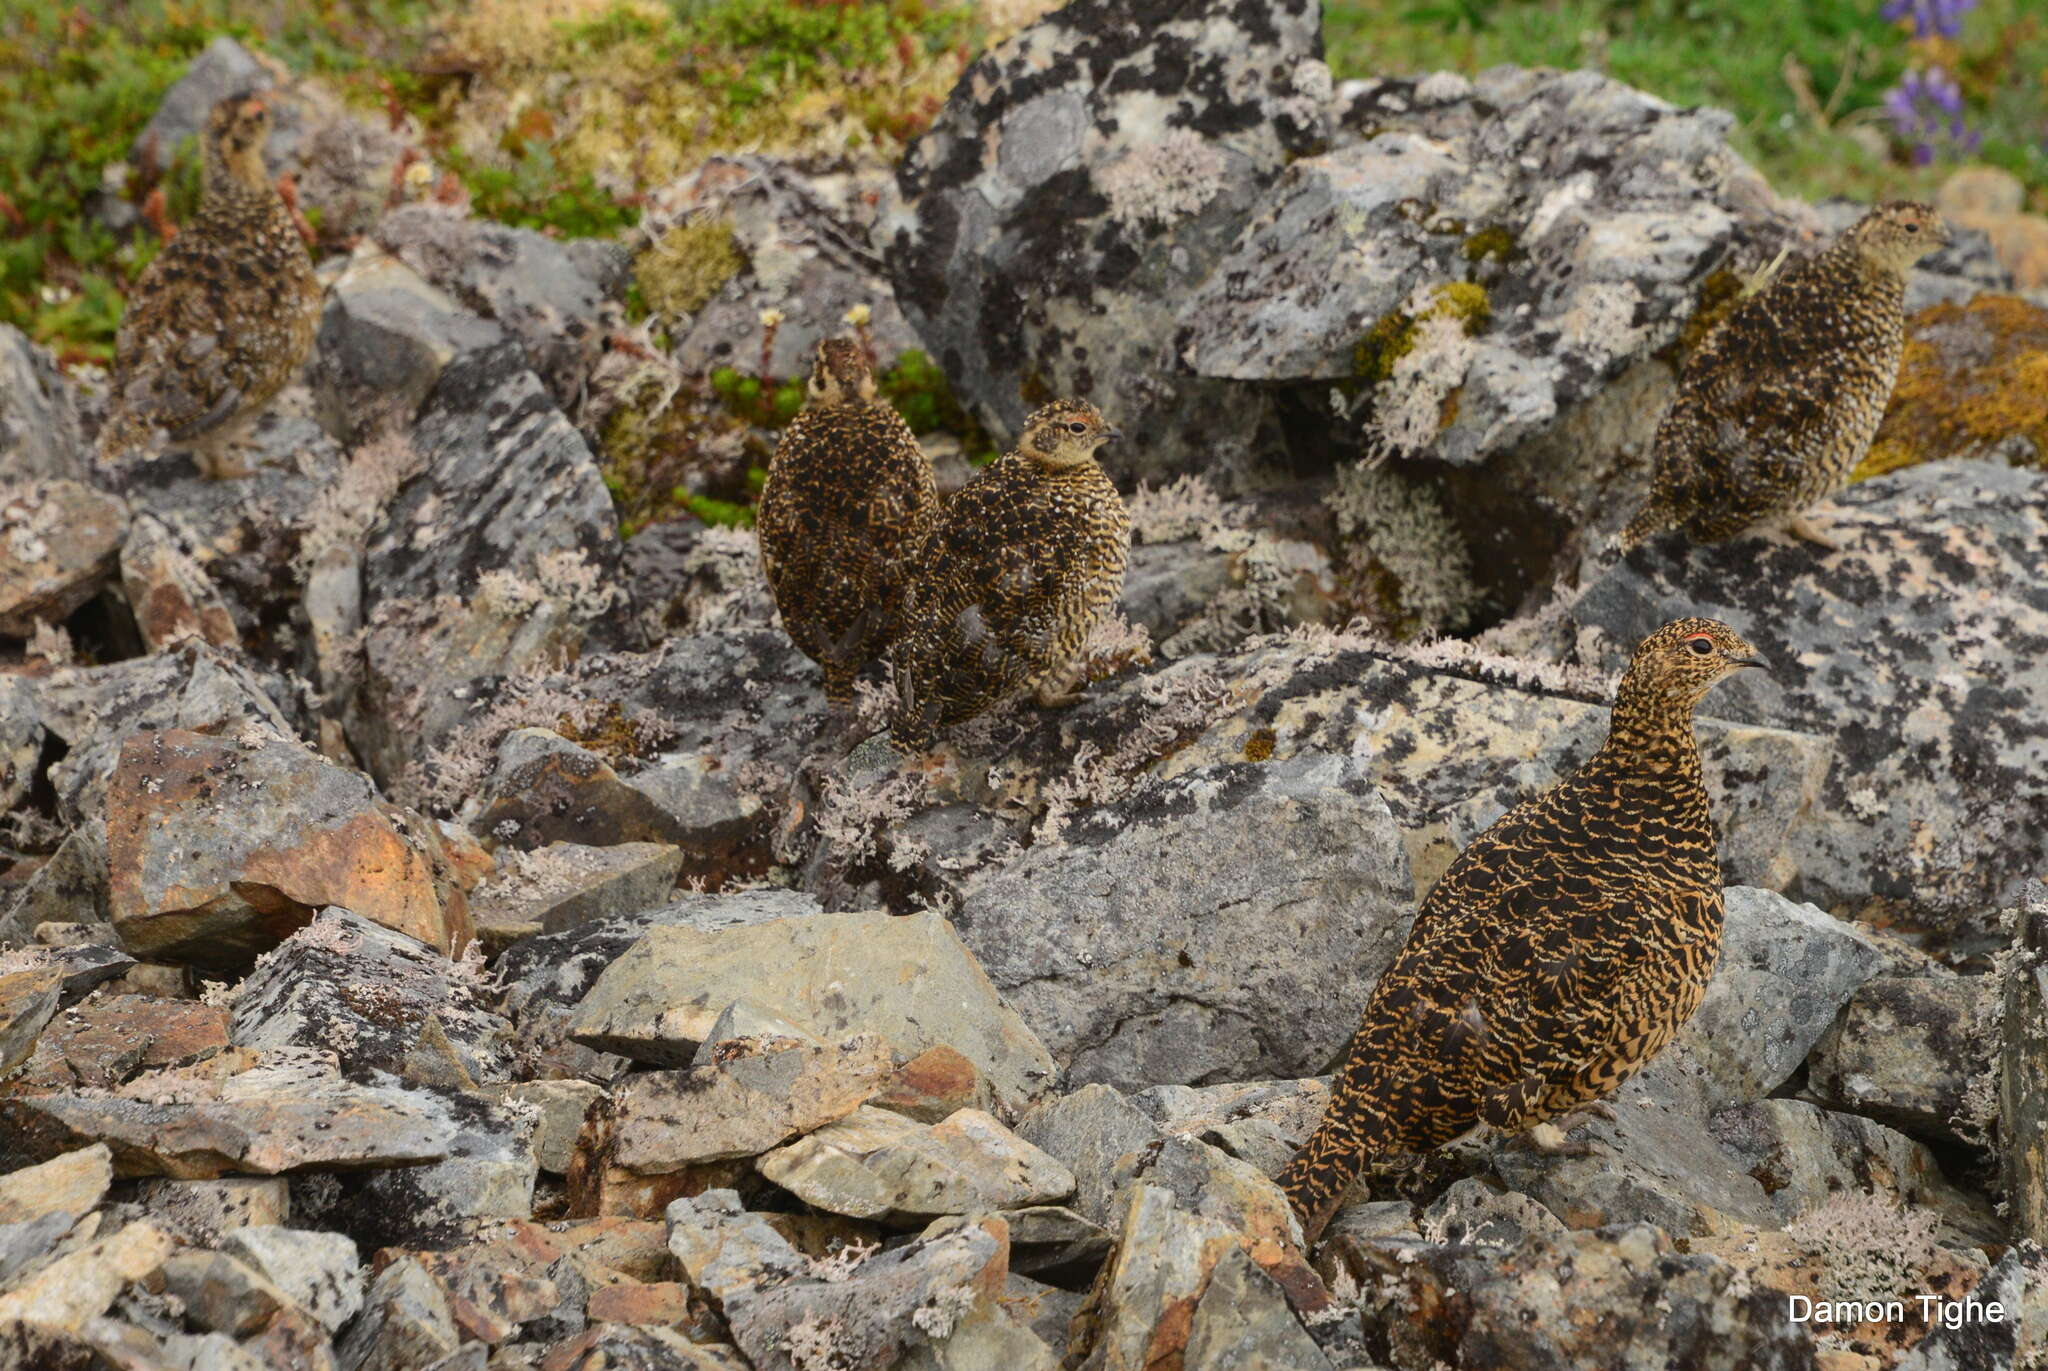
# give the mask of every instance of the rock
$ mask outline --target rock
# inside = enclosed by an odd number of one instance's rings
[[[163,1262],[161,1272],[165,1291],[184,1304],[187,1321],[201,1329],[237,1337],[248,1336],[279,1313],[291,1307],[290,1297],[257,1271],[232,1256],[218,1252],[180,1252]]]
[[[10,325],[0,325],[0,468],[24,478],[90,479],[90,464],[76,394],[47,351],[35,345],[21,331]]]
[[[915,1348],[941,1349],[960,1331],[974,1337],[981,1320],[998,1312],[993,1307],[1004,1286],[1008,1234],[999,1220],[969,1221],[860,1261],[829,1279],[811,1274],[812,1266],[759,1218],[740,1210],[735,1195],[720,1191],[669,1207],[670,1243],[692,1281],[718,1304],[739,1348],[758,1371],[791,1371],[829,1353],[845,1371],[881,1371]],[[964,1371],[971,1366],[1010,1362],[956,1362],[941,1357],[935,1364]],[[1053,1364],[1022,1362],[1031,1371]]]
[[[856,1031],[878,1033],[905,1060],[941,1043],[963,1054],[989,1080],[1003,1108],[1015,1111],[1051,1082],[1052,1060],[1015,1013],[1002,1001],[950,923],[934,912],[898,918],[877,912],[776,918],[721,928],[657,925],[601,975],[576,1010],[568,1031],[580,1043],[658,1065],[681,1061],[703,1041],[724,1008],[741,995],[754,1000],[821,1040],[836,1040]]]
[[[814,1207],[858,1218],[924,1219],[936,1215],[977,1213],[1046,1204],[1073,1194],[1076,1179],[1066,1168],[980,1111],[962,1110],[938,1125],[922,1125],[886,1111],[863,1108],[756,1160],[759,1172]]]
[[[92,597],[114,572],[129,519],[125,503],[118,497],[70,480],[46,478],[0,486],[0,636],[30,637],[38,623],[60,624]]]
[[[530,853],[508,852],[499,871],[469,892],[471,906],[487,949],[499,950],[521,937],[560,932],[577,924],[664,905],[683,863],[684,852],[671,844],[624,843],[604,848],[556,842]]]
[[[1926,1146],[1871,1119],[1830,1111],[1803,1100],[1777,1098],[1757,1100],[1716,1113],[1708,1125],[1716,1142],[1762,1185],[1780,1219],[1790,1220],[1824,1202],[1831,1195],[1869,1189],[1892,1196],[1900,1204],[1936,1211],[1955,1242],[1996,1241],[2000,1225],[1983,1197],[1959,1189],[1945,1177],[1939,1160]]]
[[[307,1168],[374,1167],[433,1160],[446,1155],[454,1139],[451,1127],[419,1103],[416,1092],[349,1084],[318,1063],[285,1059],[264,1062],[220,1079],[187,1073],[156,1073],[133,1080],[115,1093],[58,1093],[0,1099],[0,1142],[25,1159],[44,1159],[99,1141],[110,1145],[117,1175],[207,1179],[233,1171],[267,1176]]]
[[[628,1078],[615,1094],[612,1114],[617,1139],[609,1161],[644,1175],[671,1172],[702,1162],[752,1157],[847,1116],[872,1095],[891,1070],[887,1045],[871,1035],[858,1035],[831,1046],[779,1037],[729,1039],[706,1043],[706,1061],[682,1071],[640,1073]]]
[[[1813,1050],[1807,1090],[1823,1105],[1872,1118],[1915,1136],[1942,1144],[1979,1140],[1984,1120],[1972,1120],[1965,1102],[1973,1081],[1990,1072],[1990,1048],[1981,1027],[1995,1012],[1996,984],[1988,977],[1908,978],[1883,977],[1866,982]]]
[[[80,1221],[82,1216],[57,1210],[34,1219],[0,1223],[0,1288],[10,1284],[16,1272],[28,1270],[35,1264],[40,1262],[76,1233],[84,1237],[96,1230],[99,1221],[96,1216]]]
[[[497,769],[488,786],[484,806],[474,823],[477,830],[519,845],[682,847],[694,868],[726,858],[763,828],[763,807],[757,797],[736,795],[725,785],[681,767],[651,769],[624,779],[598,756],[545,730],[529,728],[509,733],[500,745]]]
[[[11,812],[27,798],[40,770],[42,748],[46,733],[38,713],[35,686],[26,679],[11,674],[0,676],[0,804]]]
[[[60,816],[74,827],[102,819],[105,794],[128,739],[140,732],[174,729],[239,733],[252,722],[288,736],[294,731],[288,712],[296,709],[294,693],[284,680],[241,655],[189,639],[171,650],[102,667],[74,667],[57,670],[37,683],[38,709],[46,729],[68,749],[62,759],[51,764],[46,774],[56,794]]]
[[[496,1086],[494,1096],[530,1106],[540,1111],[534,1143],[536,1158],[542,1171],[556,1176],[568,1172],[577,1140],[591,1106],[608,1095],[604,1088],[590,1082],[577,1080],[537,1080]]]
[[[1370,984],[1399,948],[1412,915],[1412,886],[1398,830],[1360,762],[1306,752],[1282,763],[1218,767],[1186,775],[1076,816],[1063,843],[1035,845],[1014,862],[972,881],[954,921],[965,943],[1077,1082],[1104,1081],[1121,1086],[1308,1074],[1322,1065],[1347,1036]]]
[[[509,1239],[467,1243],[450,1249],[415,1254],[430,1276],[444,1289],[461,1339],[496,1346],[515,1341],[547,1342],[583,1330],[587,1286],[571,1261],[554,1244],[529,1233]]]
[[[1240,1248],[1225,1252],[1218,1261],[1188,1323],[1185,1366],[1190,1371],[1310,1371],[1333,1366],[1289,1306],[1283,1291]]]
[[[289,1182],[279,1177],[226,1177],[213,1180],[146,1178],[137,1183],[137,1196],[144,1209],[164,1226],[191,1244],[213,1246],[242,1227],[286,1224],[291,1215]]]
[[[1790,1079],[1839,1014],[1882,968],[1883,953],[1872,938],[1857,927],[1768,891],[1738,886],[1726,890],[1721,958],[1699,1008],[1667,1051],[1684,1053],[1706,1071],[1704,1108],[1709,1111],[1767,1096]],[[1653,1075],[1661,1069],[1655,1061],[1644,1069]]]
[[[1328,1295],[1308,1265],[1297,1240],[1298,1224],[1280,1189],[1258,1169],[1211,1146],[1188,1138],[1170,1137],[1158,1145],[1140,1151],[1122,1172],[1119,1205],[1127,1204],[1140,1189],[1164,1193],[1176,1209],[1192,1218],[1197,1226],[1213,1232],[1217,1226],[1239,1246],[1285,1291],[1292,1306],[1307,1313],[1325,1306]]]
[[[227,1016],[221,1009],[193,1001],[164,999],[138,995],[108,995],[61,1015],[45,1033],[21,1083],[30,1090],[101,1089],[116,1087],[142,1071],[195,1064],[216,1056],[228,1047]]]
[[[889,1085],[869,1102],[877,1106],[921,1122],[938,1123],[960,1109],[990,1110],[996,1106],[994,1089],[971,1061],[950,1047],[942,1045],[929,1048],[898,1067]]]
[[[10,1072],[33,1053],[38,1038],[59,1006],[63,981],[61,974],[52,969],[33,969],[0,975],[0,1074]]]
[[[478,1083],[504,1081],[510,1074],[509,1023],[486,1006],[480,977],[415,939],[342,908],[329,908],[274,949],[237,989],[230,1035],[238,1046],[258,1050],[294,1048],[331,1052],[345,1076],[370,1084],[385,1071],[415,1084],[473,1089]]]
[[[1710,547],[1677,548],[1665,541],[1639,550],[1586,590],[1570,612],[1578,626],[1601,630],[1604,658],[1614,663],[1649,629],[1679,613],[1728,618],[1779,666],[1772,682],[1735,681],[1716,691],[1714,709],[1721,717],[1836,735],[1834,759],[1806,821],[1790,836],[1797,877],[1786,893],[1841,912],[1907,911],[1941,931],[1990,904],[2042,865],[2044,721],[2031,702],[2048,697],[2037,656],[2020,645],[2048,635],[2048,602],[2040,592],[2033,551],[2048,534],[2048,476],[1976,462],[1941,462],[1853,485],[1826,508],[1850,546],[1823,559],[1767,540],[1745,539]]]
[[[2048,310],[2010,295],[1983,294],[1960,302],[1934,304],[1909,318],[1906,349],[1885,419],[1857,471],[1870,476],[1915,463],[1948,458],[1972,458],[2038,467],[2048,453],[2048,402],[2031,379],[2048,356]]]
[[[1016,434],[1027,411],[1055,395],[1084,394],[1129,431],[1148,435],[1141,454],[1108,454],[1119,475],[1140,476],[1211,466],[1214,474],[1237,475],[1270,415],[1262,393],[1182,376],[1172,346],[1178,299],[1210,275],[1259,199],[1289,160],[1319,150],[1328,135],[1329,74],[1319,59],[1319,12],[1306,2],[1257,7],[1221,0],[1163,15],[1122,0],[1088,0],[1054,13],[983,54],[898,168],[896,194],[876,228],[901,309],[956,388],[993,433]]]
[[[138,964],[134,959],[112,947],[88,940],[64,945],[45,946],[35,949],[34,957],[40,969],[54,970],[61,976],[60,1001],[63,1005],[74,1005],[96,987],[124,975]],[[83,927],[79,930],[88,938],[105,935],[106,929]]]
[[[535,1151],[538,1111],[512,1101],[494,1102],[475,1095],[437,1089],[405,1092],[433,1115],[448,1143],[444,1155],[423,1165],[392,1167],[367,1176],[356,1191],[346,1213],[346,1231],[363,1246],[440,1247],[469,1232],[479,1220],[525,1219],[532,1214],[539,1167]]]
[[[1006,1210],[999,1214],[1010,1230],[1012,1273],[1078,1286],[1086,1285],[1114,1246],[1114,1234],[1064,1205],[1045,1205]],[[1053,1342],[1058,1346],[1066,1341],[1063,1333]]]
[[[1533,1237],[1553,1241],[1565,1239],[1570,1230],[1538,1202],[1512,1191],[1498,1192],[1475,1178],[1467,1178],[1455,1183],[1423,1210],[1418,1222],[1421,1233],[1434,1241],[1456,1245],[1516,1248]]]
[[[1712,1256],[1675,1253],[1667,1237],[1646,1224],[1552,1239],[1536,1238],[1512,1250],[1393,1241],[1369,1247],[1373,1262],[1358,1276],[1367,1296],[1367,1323],[1401,1351],[1404,1364],[1509,1365],[1537,1371],[1562,1371],[1588,1365],[1685,1367],[1708,1371],[1813,1365],[1813,1346],[1806,1327],[1789,1322],[1783,1296],[1750,1288],[1735,1269]]]
[[[1953,1326],[1936,1327],[1896,1364],[1896,1371],[1996,1371],[2000,1368],[2024,1366],[2037,1357],[2045,1344],[2043,1330],[2048,1311],[2039,1274],[2045,1256],[2039,1243],[2030,1241],[2014,1244],[1971,1293],[1977,1317],[1966,1306]],[[1989,1308],[1997,1304],[2004,1318],[1988,1318]]]
[[[356,444],[395,423],[409,423],[446,369],[456,358],[502,345],[507,335],[495,324],[478,316],[370,240],[359,244],[330,287],[317,335],[317,352],[312,374],[323,424]]]
[[[762,156],[712,157],[685,180],[655,192],[641,226],[649,244],[638,266],[642,280],[660,280],[670,247],[688,240],[667,235],[686,224],[712,224],[727,231],[736,269],[724,283],[704,281],[714,292],[692,311],[676,336],[673,357],[685,372],[699,375],[730,365],[749,375],[800,376],[807,372],[819,340],[849,332],[847,312],[862,305],[869,310],[868,332],[883,366],[919,343],[897,308],[893,291],[863,229],[847,222],[820,193],[814,178],[781,161]],[[762,337],[761,312],[772,308],[783,314],[764,362],[756,341]],[[653,301],[654,308],[674,314],[685,301]]]
[[[2001,1172],[2014,1235],[2038,1243],[2048,1242],[2048,888],[2036,881],[2027,886],[2023,903],[2014,913],[2013,963],[2002,976],[2002,1008],[1998,1066]]]
[[[1315,1078],[1291,1081],[1235,1083],[1208,1087],[1160,1086],[1149,1088],[1132,1097],[1131,1103],[1146,1113],[1165,1134],[1199,1140],[1267,1175],[1277,1175],[1321,1120],[1329,1100],[1327,1081]]]
[[[105,1312],[126,1284],[146,1278],[159,1269],[174,1247],[172,1236],[146,1222],[135,1222],[99,1240],[83,1245],[40,1268],[0,1297],[0,1327],[15,1320],[73,1331]]]
[[[683,1334],[657,1327],[605,1324],[590,1329],[553,1349],[540,1365],[540,1371],[648,1371],[748,1371],[736,1353],[726,1346],[706,1346],[689,1341]]]
[[[218,647],[239,648],[242,644],[231,612],[202,567],[190,555],[161,520],[145,513],[134,519],[120,553],[120,574],[126,596],[145,647],[152,652],[186,637],[197,636]]]
[[[606,290],[572,246],[539,232],[457,214],[438,204],[403,206],[384,217],[371,235],[380,246],[475,313],[496,322],[522,345],[528,367],[545,382],[558,403],[566,407],[580,402],[586,381],[605,343],[602,309]]]
[[[401,1256],[378,1272],[366,1294],[363,1311],[336,1348],[337,1362],[348,1371],[414,1371],[458,1350],[458,1332],[445,1294],[415,1256]]]
[[[129,951],[143,957],[172,958],[213,966],[245,965],[327,906],[339,906],[452,954],[471,938],[464,896],[437,870],[435,834],[418,818],[380,799],[367,776],[331,764],[292,740],[258,731],[213,738],[181,728],[134,735],[124,747],[108,798],[108,849],[114,923]]]
[[[1139,1149],[1163,1140],[1166,1135],[1159,1125],[1112,1087],[1097,1083],[1042,1101],[1017,1122],[1017,1135],[1059,1160],[1076,1176],[1075,1209],[1097,1224],[1111,1224],[1121,1217],[1114,1195],[1127,1170],[1123,1160]]]
[[[1698,305],[1705,279],[1739,247],[1764,260],[1795,232],[1762,179],[1728,149],[1733,117],[1715,109],[1682,110],[1593,71],[1561,72],[1497,67],[1470,81],[1444,75],[1349,84],[1341,95],[1338,146],[1289,165],[1232,248],[1180,308],[1179,355],[1199,376],[1263,382],[1363,381],[1358,408],[1339,415],[1371,449],[1458,465],[1481,463],[1544,431],[1630,366],[1668,344]],[[1442,338],[1417,327],[1441,306],[1459,311]],[[1537,471],[1535,488],[1560,493],[1567,480]],[[1614,462],[1613,451],[1579,456],[1588,466]],[[1439,401],[1458,396],[1448,422],[1439,416]]]
[[[68,1214],[74,1221],[98,1208],[112,1180],[111,1153],[107,1147],[97,1143],[0,1176],[0,1224],[24,1224],[52,1214]]]
[[[137,138],[130,155],[164,164],[187,142],[199,138],[213,107],[220,101],[241,92],[267,91],[276,84],[276,73],[231,37],[222,36],[214,38],[188,67],[186,73],[166,91],[155,113]],[[272,149],[289,140],[292,134],[279,126],[276,120],[265,149],[267,161]]]

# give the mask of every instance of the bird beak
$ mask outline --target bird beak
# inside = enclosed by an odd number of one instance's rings
[[[1117,440],[1123,438],[1123,432],[1119,427],[1111,426],[1103,430],[1102,437],[1104,442]]]
[[[1727,659],[1738,667],[1747,667],[1759,669],[1768,674],[1772,674],[1773,669],[1768,659],[1759,654],[1753,654],[1746,657],[1728,653]]]

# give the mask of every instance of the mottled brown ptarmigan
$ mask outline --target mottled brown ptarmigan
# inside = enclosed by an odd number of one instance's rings
[[[848,704],[859,669],[885,652],[893,635],[897,576],[910,541],[928,522],[939,505],[932,467],[911,429],[888,403],[879,399],[871,368],[856,343],[829,338],[818,345],[804,406],[784,430],[757,507],[757,531],[762,562],[785,630],[796,645],[821,666],[829,703]]]
[[[1694,708],[1715,684],[1744,667],[1764,665],[1750,645],[1722,622],[1682,618],[1642,641],[1616,691],[1608,740],[1571,778],[1513,808],[1463,850],[1424,899],[1406,944],[1376,983],[1335,1076],[1326,1115],[1279,1180],[1313,1242],[1369,1159],[1436,1148],[1483,1124],[1507,1133],[1532,1128],[1607,1096],[1665,1046],[1698,1007],[1718,959],[1723,913],[1722,871],[1692,723]],[[1555,1146],[1554,1127],[1537,1140]]]
[[[1033,688],[1044,705],[1069,701],[1076,661],[1091,632],[1120,598],[1132,530],[1124,502],[1094,457],[1101,444],[1120,436],[1090,402],[1059,399],[1029,416],[1016,448],[987,467],[948,501],[905,574],[902,637],[892,658],[899,705],[890,725],[895,743],[914,752],[932,747],[940,732]]]
[[[170,446],[192,448],[204,473],[217,477],[248,474],[233,452],[244,431],[307,359],[318,322],[322,293],[295,221],[265,169],[262,150],[271,122],[262,99],[243,93],[217,103],[203,132],[204,184],[200,209],[146,268],[128,298],[117,340],[110,415],[98,447],[104,460],[155,454],[166,437]]]
[[[1808,508],[1841,488],[1872,442],[1896,382],[1903,349],[1905,276],[1916,260],[1950,241],[1940,214],[1925,204],[1895,201],[1873,209],[1826,249],[1787,267],[1770,283],[1742,300],[1711,330],[1684,366],[1678,393],[1654,435],[1652,495],[1620,537],[1624,549],[1671,528],[1701,543],[1725,540],[1751,531],[1782,530],[1832,549],[1839,544],[1805,517]]]

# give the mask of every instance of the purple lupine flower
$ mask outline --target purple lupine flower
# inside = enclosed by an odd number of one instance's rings
[[[1911,145],[1911,154],[1916,166],[1933,162],[1940,151],[1957,157],[1974,152],[1981,142],[1981,132],[1969,128],[1963,112],[1963,97],[1959,86],[1945,70],[1936,67],[1908,73],[1884,98],[1884,107],[1899,137]]]
[[[1887,0],[1880,12],[1884,19],[1891,21],[1911,17],[1916,39],[1937,35],[1952,39],[1959,34],[1963,16],[1976,7],[1978,0]]]

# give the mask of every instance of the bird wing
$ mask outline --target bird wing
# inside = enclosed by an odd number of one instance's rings
[[[115,385],[117,407],[182,441],[200,435],[232,415],[241,402],[241,388],[235,376],[229,325],[219,305],[226,287],[220,263],[181,234],[154,259],[126,307],[117,338],[118,376]]]

